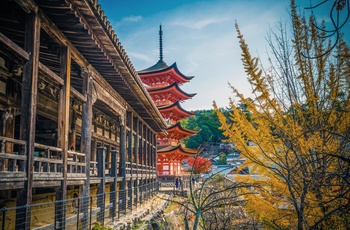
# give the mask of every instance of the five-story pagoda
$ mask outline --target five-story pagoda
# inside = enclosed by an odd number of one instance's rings
[[[157,133],[157,171],[159,177],[176,176],[181,174],[181,164],[182,160],[188,157],[193,156],[197,153],[197,149],[189,149],[184,147],[180,142],[183,139],[198,133],[199,131],[189,130],[181,126],[180,120],[193,115],[195,113],[187,111],[181,107],[180,103],[195,96],[195,94],[189,94],[181,90],[180,86],[185,83],[189,82],[194,76],[186,76],[180,72],[175,63],[169,66],[163,61],[162,26],[160,26],[159,36],[160,52],[159,61],[154,65],[144,70],[138,72],[139,75],[142,81],[145,85],[152,99],[158,108],[161,114],[169,126],[165,133]]]

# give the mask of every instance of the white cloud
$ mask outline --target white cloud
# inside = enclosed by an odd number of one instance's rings
[[[128,52],[128,56],[132,59],[137,59],[148,63],[152,63],[156,61],[155,60],[147,55],[140,53],[130,52],[129,54]]]
[[[142,16],[138,15],[139,16],[130,15],[132,16],[125,17],[123,18],[119,21],[110,20],[111,23],[114,29],[121,27],[124,24],[136,23],[142,21]]]
[[[123,23],[124,22],[138,22],[142,20],[142,16],[138,15],[139,16],[130,15],[132,16],[122,18],[121,22]]]
[[[171,22],[170,25],[173,25],[186,27],[191,29],[195,29],[199,30],[209,25],[220,23],[228,20],[229,19],[225,17],[223,18],[218,18],[212,17],[210,18],[205,18],[199,19],[193,18],[187,19],[181,18],[183,19],[175,19],[175,21]]]

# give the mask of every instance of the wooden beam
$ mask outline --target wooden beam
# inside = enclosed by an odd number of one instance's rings
[[[109,88],[108,85],[107,81],[105,85],[102,84],[102,86],[99,82],[95,82],[94,85],[94,87],[96,91],[98,99],[102,101],[112,109],[115,113],[117,115],[121,116],[121,117],[123,120],[126,112],[125,109],[125,105],[121,104],[120,101],[118,97],[114,97],[113,92],[111,95],[111,91],[108,91]]]
[[[39,63],[39,67],[40,71],[44,73],[44,74],[48,76],[53,80],[59,85],[61,86],[64,85],[64,80],[60,77],[57,75],[47,67],[43,64],[40,61]],[[80,101],[85,102],[86,100],[86,99],[81,93],[71,86],[70,88],[72,95],[76,96]]]
[[[39,68],[41,72],[42,72],[53,80],[54,80],[54,82],[61,86],[64,85],[64,80],[57,75],[57,74],[50,70],[50,69],[40,62],[39,63]]]
[[[25,63],[23,71],[22,86],[21,114],[20,129],[20,139],[27,142],[26,151],[27,160],[26,169],[27,179],[24,183],[24,189],[17,192],[17,206],[27,205],[27,208],[23,214],[20,209],[20,211],[16,213],[16,227],[24,229],[30,229],[31,212],[30,207],[32,200],[33,172],[35,134],[36,116],[37,94],[38,73],[40,38],[40,20],[37,14],[31,13],[26,15],[26,19],[25,43],[24,47],[26,52],[30,54],[28,62]]]
[[[0,42],[2,43],[13,52],[15,53],[25,60],[28,61],[30,57],[29,53],[24,50],[15,43],[8,38],[3,34],[0,31]]]

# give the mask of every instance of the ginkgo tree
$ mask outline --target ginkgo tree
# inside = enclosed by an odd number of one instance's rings
[[[318,36],[313,20],[302,17],[297,11],[297,6],[291,0],[292,38],[281,24],[276,32],[271,32],[268,38],[272,53],[269,68],[261,68],[258,59],[252,56],[238,26],[236,28],[242,53],[242,60],[248,80],[252,87],[254,98],[245,98],[234,85],[230,85],[239,102],[231,98],[230,103],[232,111],[228,120],[214,102],[214,107],[221,123],[221,128],[228,140],[234,143],[246,160],[241,168],[248,167],[251,174],[259,175],[254,177],[235,176],[235,180],[253,184],[258,182],[265,185],[254,188],[254,193],[242,192],[245,196],[247,210],[262,222],[268,229],[347,229],[350,225],[350,96],[350,67],[349,48],[341,38],[332,52],[325,53],[333,44],[324,36]],[[238,105],[243,103],[250,114],[249,119]],[[315,59],[304,58],[306,56],[320,57]]]

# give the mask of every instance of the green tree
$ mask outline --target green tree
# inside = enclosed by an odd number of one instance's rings
[[[186,143],[186,147],[188,148],[192,148],[193,149],[198,148],[203,142],[204,144],[203,138],[202,140],[202,136],[197,134],[197,135],[191,137],[187,140],[183,141]]]
[[[226,153],[222,152],[219,153],[219,158],[218,163],[221,165],[227,165],[227,157]]]
[[[195,115],[181,121],[181,124],[186,128],[192,130],[201,130],[197,135],[189,137],[188,139],[183,141],[184,145],[185,143],[187,148],[197,148],[204,143],[212,142],[216,143],[220,143],[225,137],[223,135],[221,130],[219,130],[220,123],[216,114],[213,110],[202,110],[197,112]],[[225,110],[223,113],[228,114]]]

